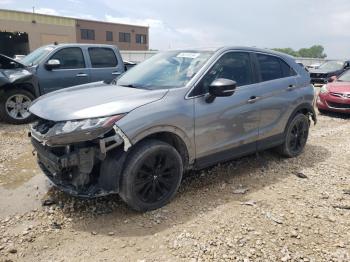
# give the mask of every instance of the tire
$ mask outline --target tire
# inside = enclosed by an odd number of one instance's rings
[[[290,122],[287,127],[285,133],[285,139],[283,144],[277,148],[278,152],[282,155],[289,158],[298,156],[302,153],[306,144],[308,138],[310,122],[308,118],[303,114],[297,114]]]
[[[33,94],[25,90],[21,89],[13,89],[3,93],[3,95],[0,99],[0,119],[8,123],[13,124],[25,124],[33,121],[35,117],[27,111],[31,103],[35,98]]]
[[[319,113],[323,115],[327,115],[329,112],[325,110],[321,109],[318,109]]]
[[[156,140],[145,140],[136,146],[130,154],[128,155],[123,173],[119,195],[131,208],[137,211],[147,211],[157,209],[169,203],[176,193],[182,180],[183,168],[183,162],[181,157],[177,150],[169,144]]]

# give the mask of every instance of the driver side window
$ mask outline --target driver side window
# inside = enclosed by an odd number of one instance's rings
[[[70,48],[65,48],[58,51],[49,59],[56,59],[60,61],[60,65],[59,69],[76,69],[85,68],[85,63],[82,51],[80,48],[76,47],[68,47]]]
[[[195,89],[193,95],[195,96],[205,94],[209,91],[209,86],[215,79],[222,78],[233,80],[237,82],[237,87],[247,85],[254,83],[250,57],[249,53],[243,52],[231,52],[223,55],[207,73]]]

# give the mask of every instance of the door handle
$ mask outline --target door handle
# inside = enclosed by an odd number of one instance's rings
[[[252,96],[246,101],[251,104],[254,103],[260,99],[261,98],[256,96]]]
[[[287,91],[291,91],[295,89],[296,89],[296,85],[291,84],[291,86],[290,84],[287,88]]]
[[[86,77],[89,75],[85,73],[79,73],[75,76],[78,77]]]
[[[112,75],[121,75],[122,73],[117,71],[116,72],[112,72]]]

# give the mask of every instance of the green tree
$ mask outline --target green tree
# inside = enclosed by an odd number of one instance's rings
[[[295,57],[299,57],[316,58],[326,58],[327,56],[324,52],[324,47],[321,45],[313,45],[312,47],[308,48],[302,48],[297,51],[296,51],[291,48],[274,48],[273,50],[285,53]]]
[[[294,57],[298,55],[298,53],[294,50],[291,48],[275,48],[272,50],[288,54],[289,55],[294,56]]]

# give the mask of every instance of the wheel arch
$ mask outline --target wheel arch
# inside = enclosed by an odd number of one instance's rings
[[[178,151],[181,156],[183,160],[184,165],[184,169],[186,169],[193,164],[195,156],[194,146],[192,144],[190,140],[185,133],[185,132],[178,128],[173,126],[159,126],[157,127],[153,127],[135,136],[131,140],[133,146],[142,141],[146,139],[156,139],[162,141],[171,145]]]
[[[285,129],[285,131],[288,126],[288,125],[297,114],[301,113],[309,117],[313,120],[314,124],[318,123],[317,122],[316,112],[315,112],[314,108],[311,104],[307,103],[303,103],[299,105],[294,109],[294,110],[290,116],[286,124]]]

